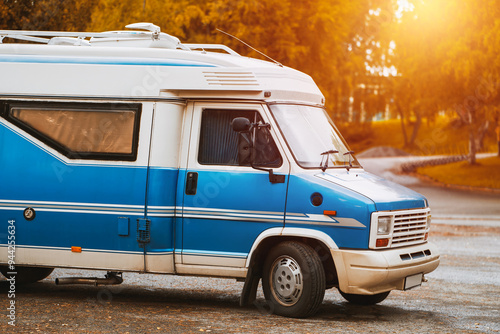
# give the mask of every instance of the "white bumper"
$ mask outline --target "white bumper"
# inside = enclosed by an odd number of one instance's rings
[[[346,293],[357,294],[375,294],[392,290],[403,290],[405,285],[405,278],[409,276],[421,273],[426,274],[431,272],[436,269],[439,264],[439,253],[436,247],[431,243],[426,243],[419,245],[394,249],[380,250],[365,250],[367,251],[354,250],[336,249],[332,250],[332,255],[334,260],[339,280],[339,286],[340,290]]]

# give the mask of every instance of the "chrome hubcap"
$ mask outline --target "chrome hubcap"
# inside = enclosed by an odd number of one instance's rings
[[[278,302],[285,306],[291,306],[298,302],[303,292],[303,276],[299,266],[293,258],[286,256],[281,256],[273,264],[271,273],[272,293]]]

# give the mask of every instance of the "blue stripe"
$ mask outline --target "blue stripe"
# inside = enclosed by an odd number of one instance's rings
[[[29,55],[0,55],[0,62],[21,63],[38,63],[61,64],[87,64],[110,65],[122,65],[145,66],[164,66],[187,67],[217,67],[216,65],[205,63],[185,60],[169,59],[146,58],[104,57],[71,57],[51,56]]]

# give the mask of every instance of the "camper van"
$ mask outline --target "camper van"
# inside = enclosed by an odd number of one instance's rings
[[[73,268],[106,271],[106,277],[57,278],[55,284],[121,284],[124,272],[232,278],[244,282],[240,305],[254,304],[260,280],[268,308],[277,315],[304,318],[315,313],[321,305],[326,289],[336,288],[349,303],[374,304],[383,301],[392,290],[406,290],[420,286],[439,263],[439,252],[428,239],[432,213],[424,196],[365,171],[336,128],[325,109],[325,99],[311,77],[279,63],[244,57],[224,45],[184,44],[148,22],[129,25],[130,30],[95,33],[28,31],[0,31],[0,272],[17,284],[34,282],[48,277],[54,268]]]

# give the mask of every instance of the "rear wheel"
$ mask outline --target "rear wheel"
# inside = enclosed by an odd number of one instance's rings
[[[262,279],[264,294],[269,305],[271,311],[276,314],[289,317],[305,317],[310,316],[317,311],[323,300],[325,289],[325,275],[323,267],[318,255],[310,246],[296,242],[284,242],[273,248],[270,252],[264,264],[263,275]]]
[[[14,271],[17,274],[7,274],[13,272],[7,268],[9,267],[4,266],[0,266],[0,271],[5,278],[10,278],[11,276],[15,276],[15,282],[21,284],[33,283],[43,279],[49,276],[55,268],[37,267],[30,267],[16,266]]]
[[[390,293],[390,291],[372,295],[365,295],[353,294],[345,293],[340,290],[339,289],[340,294],[348,301],[351,303],[361,305],[373,305],[381,302],[387,298],[387,297]]]

